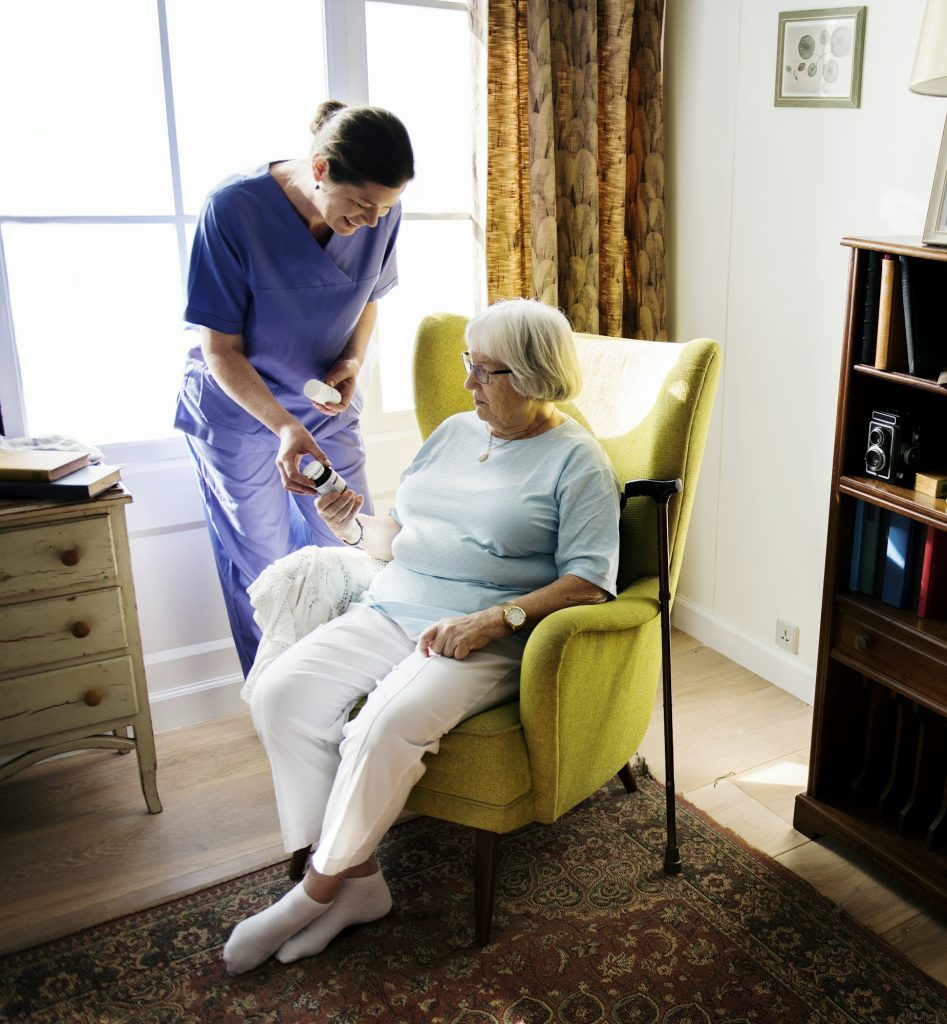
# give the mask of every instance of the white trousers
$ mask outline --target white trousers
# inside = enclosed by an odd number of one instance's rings
[[[367,859],[403,808],[410,791],[424,773],[423,755],[438,750],[440,737],[460,721],[516,696],[523,645],[511,638],[495,642],[461,660],[440,656],[425,657],[415,651],[415,642],[389,618],[377,610],[357,603],[342,615],[322,625],[275,660],[258,679],[250,701],[253,720],[270,761],[282,833],[287,852],[318,843],[311,862],[320,873],[334,875]],[[354,719],[348,720],[353,706],[364,696],[367,702]]]

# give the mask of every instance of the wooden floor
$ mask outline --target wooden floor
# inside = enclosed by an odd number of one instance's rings
[[[162,815],[148,816],[140,793],[134,757],[92,751],[35,766],[0,786],[0,953],[23,948],[283,860],[267,762],[246,714],[157,736]],[[707,813],[805,879],[935,978],[947,983],[947,919],[926,912],[918,900],[830,841],[811,842],[791,827],[793,799],[805,787],[811,708],[677,631],[673,643],[676,783],[678,791]],[[655,776],[663,779],[663,735],[659,708],[641,750]]]

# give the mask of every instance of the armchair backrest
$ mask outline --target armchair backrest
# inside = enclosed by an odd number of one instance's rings
[[[582,392],[574,402],[562,403],[561,408],[596,435],[613,464],[621,483],[638,478],[683,479],[682,495],[670,503],[671,593],[675,593],[700,464],[709,427],[721,355],[716,343],[705,338],[685,343],[637,341],[577,333],[576,342],[584,382]],[[462,362],[466,317],[438,313],[422,320],[416,339],[414,373],[416,413],[422,436],[426,438],[445,417],[472,408],[471,396],[465,389]],[[622,513],[619,590],[638,578],[657,574],[657,546],[654,505],[648,498],[631,499]]]

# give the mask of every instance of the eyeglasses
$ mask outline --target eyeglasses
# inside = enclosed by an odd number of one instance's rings
[[[468,375],[472,373],[477,382],[481,384],[490,384],[492,377],[499,375],[512,374],[514,370],[508,369],[496,370],[492,371],[471,362],[468,351],[462,353],[463,364]]]

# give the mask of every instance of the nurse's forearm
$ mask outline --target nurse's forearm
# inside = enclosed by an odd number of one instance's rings
[[[377,301],[367,303],[339,359],[356,359],[360,367],[364,365],[365,354],[377,319]]]
[[[241,335],[227,335],[202,326],[201,331],[202,349],[206,363],[216,381],[229,397],[275,434],[298,421],[273,397],[269,389],[245,355]]]

